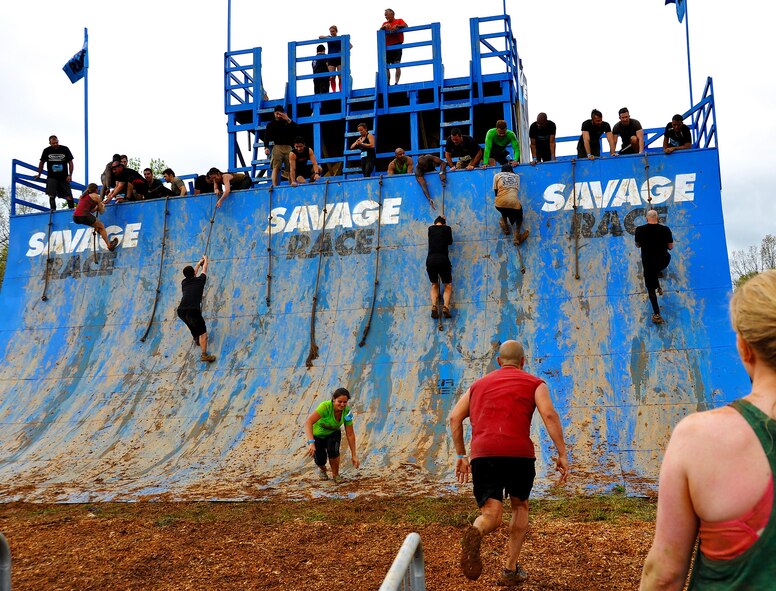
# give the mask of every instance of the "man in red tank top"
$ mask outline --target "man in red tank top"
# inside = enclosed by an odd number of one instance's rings
[[[547,387],[543,380],[523,371],[525,359],[522,345],[515,341],[507,341],[500,346],[497,362],[501,368],[474,382],[452,410],[450,421],[453,441],[457,454],[455,472],[460,483],[467,483],[471,471],[475,497],[481,512],[473,524],[463,533],[461,565],[466,577],[475,581],[483,571],[480,550],[482,537],[493,531],[501,524],[504,493],[510,497],[512,511],[506,567],[500,577],[499,584],[509,586],[517,585],[526,579],[527,575],[517,562],[528,527],[528,498],[533,485],[535,456],[530,430],[533,413],[537,408],[558,452],[556,466],[561,475],[560,484],[568,478],[569,466],[560,418],[554,407]],[[466,454],[463,432],[463,420],[469,417],[472,433],[470,461]]]

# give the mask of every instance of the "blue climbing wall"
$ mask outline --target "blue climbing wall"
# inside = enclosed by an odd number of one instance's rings
[[[303,418],[338,385],[354,393],[355,426],[362,457],[360,490],[440,491],[454,486],[447,417],[455,401],[475,379],[494,368],[498,343],[513,337],[525,343],[528,370],[546,379],[563,421],[575,471],[574,485],[588,491],[624,486],[628,493],[641,494],[655,489],[660,459],[673,425],[688,412],[717,406],[744,393],[748,381],[738,363],[726,310],[730,290],[716,149],[650,156],[648,180],[644,158],[633,157],[519,167],[529,239],[521,249],[527,273],[521,274],[516,247],[500,233],[491,190],[495,169],[451,173],[444,194],[437,175],[428,175],[432,195],[453,229],[454,315],[440,330],[432,319],[424,265],[428,226],[435,217],[413,177],[387,177],[233,193],[215,216],[209,250],[212,261],[203,304],[216,363],[201,364],[188,331],[176,317],[182,267],[199,259],[206,244],[214,202],[212,195],[171,199],[166,217],[164,200],[110,206],[102,219],[121,243],[115,253],[92,251],[91,236],[63,210],[53,216],[51,244],[47,246],[48,213],[13,218],[8,268],[1,292],[0,343],[0,499],[71,501],[148,498],[233,499],[262,496],[280,485],[291,494],[306,495],[313,465],[304,454]],[[660,301],[666,325],[653,326],[632,229],[642,224],[649,195],[677,242]],[[552,484],[551,444],[537,416],[533,428],[539,460],[538,493]],[[139,342],[150,319],[160,267],[161,287],[155,319],[146,342]],[[318,294],[313,336],[320,353],[309,368],[313,300]],[[41,301],[48,248],[53,261],[47,301]],[[378,282],[371,331],[359,346],[369,316],[375,278]],[[573,238],[575,201],[580,238]]]

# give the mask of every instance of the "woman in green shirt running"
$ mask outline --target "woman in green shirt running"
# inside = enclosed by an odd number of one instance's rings
[[[356,441],[353,426],[353,414],[348,404],[351,395],[347,389],[339,388],[334,391],[331,399],[320,404],[308,417],[305,422],[305,430],[308,446],[308,453],[314,458],[315,464],[320,468],[320,479],[328,480],[326,465],[327,457],[331,467],[332,477],[335,482],[339,482],[341,427],[345,425],[345,432],[352,459],[353,467],[358,468],[360,464],[356,452]]]

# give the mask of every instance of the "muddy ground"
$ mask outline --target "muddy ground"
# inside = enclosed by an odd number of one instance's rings
[[[80,505],[0,504],[0,531],[7,537],[13,554],[13,591],[171,590],[377,590],[406,535],[414,530],[421,535],[425,553],[427,590],[493,590],[503,562],[506,543],[506,527],[487,537],[483,546],[484,574],[476,583],[465,579],[458,568],[460,532],[476,515],[476,506],[469,496],[438,498],[419,497],[359,498],[227,503],[183,503],[153,502]],[[636,589],[654,528],[654,501],[616,496],[532,502],[531,524],[521,561],[530,578],[519,587],[525,591],[591,591]]]

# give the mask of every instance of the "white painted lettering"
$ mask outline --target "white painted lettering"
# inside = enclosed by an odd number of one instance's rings
[[[141,227],[141,223],[131,223],[126,225],[124,232],[123,248],[129,248],[136,247],[139,233]]]
[[[688,201],[694,201],[694,186],[696,179],[696,173],[689,173],[687,174],[680,174],[676,176],[675,184],[674,199],[675,202]]]
[[[402,200],[401,198],[386,198],[383,203],[383,210],[382,214],[381,225],[393,225],[399,223],[400,208]]]
[[[342,202],[334,204],[326,222],[326,229],[332,229],[338,226],[345,228],[352,228],[352,222],[350,209],[348,202]]]
[[[565,184],[556,183],[549,186],[544,190],[543,197],[545,204],[541,207],[542,211],[550,212],[562,210],[566,201],[564,194],[566,186]]]
[[[671,197],[673,190],[671,180],[663,176],[656,176],[651,178],[642,185],[642,198],[647,202],[651,192],[652,201],[651,202],[653,205],[665,202]]]
[[[367,200],[357,203],[353,210],[353,223],[362,227],[368,226],[373,224],[378,220],[379,214],[379,203],[371,200]]]
[[[37,232],[31,236],[28,243],[29,247],[30,247],[26,253],[26,257],[33,257],[41,255],[45,251],[45,246],[46,232]]]
[[[273,234],[282,232],[284,230],[286,223],[284,217],[288,209],[283,207],[279,207],[271,210],[270,217],[270,224],[264,233],[266,234],[271,232]]]

